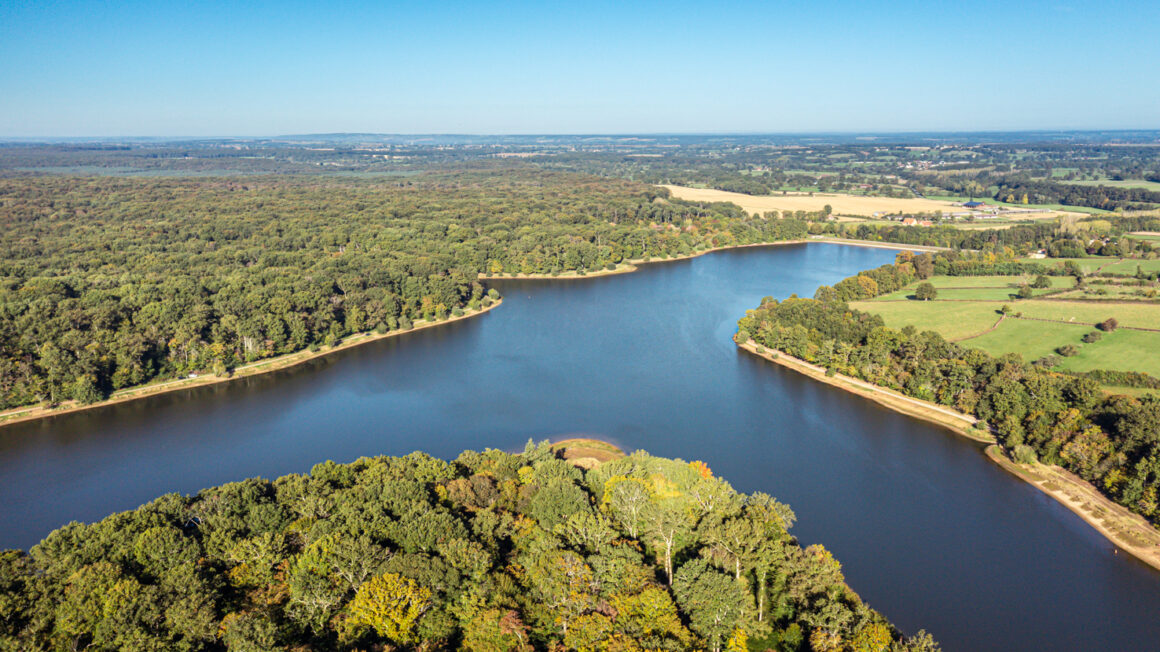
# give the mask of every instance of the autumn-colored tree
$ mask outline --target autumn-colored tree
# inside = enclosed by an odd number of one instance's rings
[[[388,572],[373,578],[358,588],[349,606],[349,624],[355,627],[364,626],[373,629],[381,636],[393,642],[406,643],[413,641],[413,630],[417,621],[431,605],[431,591],[404,577]]]

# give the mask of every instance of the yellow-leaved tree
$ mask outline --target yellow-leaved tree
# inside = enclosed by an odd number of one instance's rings
[[[430,606],[431,591],[404,577],[388,572],[373,578],[359,587],[354,598],[351,602],[349,624],[355,626],[366,626],[372,628],[380,635],[394,642],[403,643],[413,642],[412,633],[416,622]]]

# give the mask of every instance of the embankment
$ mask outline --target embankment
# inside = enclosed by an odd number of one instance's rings
[[[741,349],[825,383],[865,397],[893,410],[948,428],[975,441],[992,444],[986,448],[987,457],[1012,474],[1022,479],[1067,507],[1119,548],[1160,571],[1160,533],[1144,518],[1113,502],[1086,481],[1061,467],[1039,463],[1021,464],[1008,459],[1000,450],[993,435],[973,428],[977,418],[942,406],[903,395],[858,379],[839,374],[827,376],[824,368],[776,351],[765,349],[759,352],[757,343],[751,340],[737,345]]]

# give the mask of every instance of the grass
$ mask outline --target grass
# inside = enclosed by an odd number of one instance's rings
[[[888,327],[899,329],[911,324],[920,330],[934,330],[950,340],[975,335],[993,326],[999,317],[997,310],[1001,307],[1001,303],[988,303],[929,301],[880,302],[851,302],[852,308],[881,315]]]
[[[1104,390],[1111,394],[1122,394],[1137,397],[1153,396],[1160,399],[1160,390],[1133,387],[1119,386],[1104,386]]]
[[[1116,302],[1102,302],[1053,301],[1030,299],[1011,304],[1014,311],[1022,312],[1023,316],[1071,322],[1099,323],[1110,317],[1114,317],[1121,326],[1130,326],[1140,328],[1153,328],[1160,329],[1160,304]],[[1155,351],[1160,352],[1160,347]]]
[[[1029,361],[1053,354],[1057,348],[1070,344],[1079,347],[1079,353],[1071,357],[1060,357],[1056,369],[1071,371],[1090,371],[1096,369],[1108,369],[1138,371],[1160,377],[1160,356],[1155,355],[1160,349],[1160,333],[1120,330],[1104,334],[1100,341],[1088,344],[1082,342],[1083,335],[1091,331],[1090,327],[1067,324],[1054,324],[1018,319],[1007,319],[992,332],[961,342],[961,344],[982,349],[996,356],[1014,352],[1020,354]]]
[[[1102,180],[1082,180],[1062,181],[1062,183],[1073,185],[1092,186],[1104,186],[1122,188],[1139,188],[1154,191],[1160,191],[1160,182],[1156,182],[1138,179],[1120,180],[1100,179]]]
[[[1145,260],[1143,259],[1124,259],[1124,260],[1107,265],[1102,268],[1100,273],[1104,273],[1127,276],[1132,276],[1136,274],[1138,268],[1146,274],[1156,272],[1160,272],[1160,259]]]
[[[1160,259],[1123,258],[1107,257],[1094,257],[1090,258],[1048,259],[1048,263],[1057,263],[1061,268],[1066,261],[1074,261],[1084,273],[1089,274],[1096,273],[1123,276],[1134,276],[1138,268],[1145,273],[1160,272]]]
[[[1121,326],[1143,328],[1160,328],[1160,303],[1099,302],[1034,299],[1011,301],[986,300],[986,292],[1005,294],[1007,290],[975,287],[961,290],[940,290],[938,299],[931,301],[884,301],[885,297],[872,301],[851,303],[851,307],[881,315],[888,326],[898,329],[910,325],[922,330],[933,330],[963,345],[982,349],[995,356],[1019,352],[1027,362],[1055,353],[1057,349],[1066,345],[1078,346],[1079,354],[1069,357],[1059,357],[1058,370],[1087,371],[1098,369],[1137,371],[1160,377],[1160,333],[1121,328],[1103,335],[1098,342],[1084,344],[1081,337],[1095,329],[1090,325],[1114,316]],[[1011,306],[1013,312],[1031,319],[1006,318],[992,331],[998,317],[998,310],[1004,304]],[[1003,279],[1015,284],[1020,277],[971,277],[972,282],[999,284]],[[936,277],[930,280],[937,284],[967,280],[953,277]],[[965,298],[970,296],[984,297],[975,301],[947,301],[948,298]],[[895,294],[910,294],[912,289]]]
[[[938,289],[938,300],[1013,301],[1012,297],[1018,290],[1020,285],[1034,281],[1034,277],[988,276],[965,277],[957,276],[935,276],[927,280]],[[914,283],[899,291],[878,297],[874,301],[886,301],[907,299],[913,295],[918,283]],[[1071,287],[1074,283],[1070,277],[1048,277],[1052,284],[1050,289],[1034,289],[1035,294],[1039,295],[1055,289]]]

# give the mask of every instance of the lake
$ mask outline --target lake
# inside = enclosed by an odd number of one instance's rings
[[[822,542],[841,561],[849,584],[908,634],[925,627],[948,649],[1156,650],[1160,635],[1160,574],[1122,553],[1064,507],[989,462],[975,443],[738,351],[731,340],[737,319],[766,296],[812,295],[817,287],[893,260],[894,251],[817,243],[713,253],[696,259],[647,265],[635,274],[576,280],[494,282],[506,302],[483,316],[372,343],[276,373],[0,428],[0,547],[27,547],[69,520],[91,521],[170,492],[188,493],[227,481],[308,471],[316,462],[422,450],[448,459],[469,448],[521,449],[528,439],[594,436],[662,456],[702,460],[741,491],[765,490],[792,506],[799,519],[793,530],[803,544]]]

